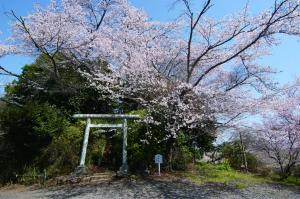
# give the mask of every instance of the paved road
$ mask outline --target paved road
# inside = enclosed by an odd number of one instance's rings
[[[293,187],[287,187],[276,185],[271,185],[267,184],[256,186],[241,190],[235,188],[225,187],[221,185],[213,184],[198,186],[189,182],[179,181],[169,181],[147,180],[119,180],[117,181],[86,185],[66,186],[36,190],[14,191],[0,191],[0,198],[7,199],[114,199],[147,198],[151,199],[160,198],[180,199],[187,198],[202,198],[217,199],[221,198],[236,199],[244,198],[249,199],[300,199],[300,188]]]

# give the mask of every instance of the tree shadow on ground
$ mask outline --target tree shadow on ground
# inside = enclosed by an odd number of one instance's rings
[[[56,199],[83,198],[107,198],[111,199],[116,198],[173,198],[171,199],[180,198],[219,198],[222,196],[222,192],[230,193],[233,195],[240,195],[240,190],[233,188],[228,187],[220,184],[208,184],[199,186],[192,183],[178,180],[179,181],[165,181],[149,179],[130,180],[126,179],[114,181],[107,183],[103,183],[84,185],[68,186],[57,188],[48,189],[46,196],[47,198]]]

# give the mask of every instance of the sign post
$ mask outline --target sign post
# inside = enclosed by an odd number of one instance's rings
[[[161,154],[157,154],[157,156],[156,154],[154,159],[156,164],[158,164],[158,176],[160,176],[160,164],[164,163],[163,162],[163,156]]]

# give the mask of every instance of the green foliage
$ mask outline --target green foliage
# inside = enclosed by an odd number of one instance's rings
[[[191,152],[190,152],[188,147],[186,146],[179,146],[181,147],[177,147],[174,152],[174,157],[172,161],[172,168],[178,170],[186,170],[188,165],[188,164],[192,162],[192,158],[193,156]]]
[[[248,166],[248,170],[251,172],[255,172],[259,169],[257,168],[263,167],[262,161],[261,163],[253,154],[246,152],[246,157]]]
[[[185,145],[186,142],[188,138],[188,136],[181,132],[178,136],[176,140],[176,143],[174,149],[172,161],[172,168],[178,170],[185,170],[187,169],[187,165],[192,162],[193,155],[189,147]]]
[[[243,152],[241,148],[240,143],[236,142],[232,142],[234,143],[228,143],[224,144],[221,148],[221,154],[223,158],[227,159],[229,163],[232,168],[240,170],[244,169],[244,167]],[[246,157],[248,168],[248,170],[253,172],[257,171],[257,169],[261,164],[257,159],[255,156],[248,152],[246,152]]]
[[[0,111],[0,125],[5,133],[2,137],[3,144],[1,146],[0,150],[3,155],[0,161],[1,172],[4,172],[0,175],[5,179],[13,174],[13,172],[22,173],[27,166],[33,164],[37,156],[41,154],[42,150],[50,144],[55,136],[62,134],[68,124],[68,123],[62,116],[60,111],[54,106],[46,104],[27,103],[22,108],[14,106],[7,106]]]
[[[274,183],[285,185],[287,186],[292,185],[300,186],[300,177],[298,176],[292,175],[285,178],[282,178],[282,177],[279,173],[273,172],[266,177],[265,178],[269,179]]]
[[[228,160],[224,160],[224,161],[216,166],[216,169],[223,171],[231,171],[232,169],[230,165]]]
[[[196,167],[196,174],[195,172],[191,173],[188,172],[183,175],[189,178],[194,182],[198,184],[213,183],[221,183],[225,185],[229,185],[234,186],[241,189],[246,187],[264,183],[269,181],[269,180],[259,177],[253,174],[248,173],[244,173],[231,169],[228,163],[226,162],[216,165],[215,165],[207,163],[198,163]]]
[[[286,177],[288,178],[282,179],[282,177],[280,176],[276,176],[275,179],[276,180],[280,182],[281,183],[289,185],[295,185],[300,186],[300,165],[297,165],[292,168],[292,172],[290,173],[293,175]],[[274,174],[273,177],[274,179]]]
[[[131,122],[129,123],[130,129],[129,127],[128,142],[128,158],[129,166],[131,170],[144,170],[153,164],[153,158],[156,153],[161,152],[161,148],[159,144],[154,142],[153,143],[150,139],[148,143],[143,141],[146,140],[145,135],[147,132],[147,126],[143,123],[135,122]],[[136,111],[129,113],[132,114],[144,114],[144,110],[138,110],[140,111]]]
[[[300,179],[300,164],[296,165],[292,168],[292,175],[296,177],[299,177]]]
[[[283,182],[289,185],[295,185],[300,186],[300,177],[298,176],[290,176],[286,178],[286,180],[285,178]]]
[[[31,158],[30,154],[38,153],[41,148],[48,145],[53,137],[62,133],[67,124],[67,122],[61,115],[60,111],[53,106],[46,104],[34,104],[27,104],[21,108],[16,107],[8,106],[4,109],[1,112],[0,122],[3,129],[6,133],[4,137],[6,142],[12,145],[15,149],[14,151],[16,156],[14,157]]]
[[[18,176],[17,177],[17,182],[20,183],[27,185],[28,185],[36,183],[41,183],[43,180],[43,174],[39,172],[39,170],[35,167],[29,167],[24,169],[24,173],[22,175]]]
[[[47,169],[48,176],[51,177],[56,176],[60,174],[67,174],[73,171],[78,164],[79,160],[79,154],[81,146],[82,140],[82,126],[68,126],[62,134],[54,138],[50,145],[45,148],[40,156],[37,157],[36,164],[39,166],[40,170]]]
[[[139,133],[139,139],[146,141],[146,145],[151,146],[146,150],[148,155],[149,154],[153,155],[157,153],[161,153],[164,157],[164,167],[170,170],[174,169],[178,169],[182,170],[187,168],[187,164],[191,162],[195,158],[200,157],[203,152],[207,151],[213,147],[213,143],[216,137],[215,136],[216,128],[213,121],[206,121],[204,125],[200,125],[192,129],[182,129],[178,132],[179,136],[175,138],[173,136],[170,132],[166,131],[170,122],[168,117],[165,117],[169,112],[163,109],[162,112],[154,112],[148,113],[157,121],[159,121],[159,125],[155,124],[149,124],[145,126],[145,130],[141,133]],[[150,158],[153,163],[153,156]],[[148,153],[149,150],[152,153]]]
[[[89,85],[89,81],[76,70],[69,65],[58,69],[59,77],[58,79],[50,68],[51,64],[50,65],[51,60],[44,56],[40,56],[33,64],[24,66],[22,73],[19,79],[14,81],[13,84],[6,87],[6,93],[5,98],[10,99],[14,99],[15,102],[19,104],[25,104],[34,101],[38,103],[46,103],[54,105],[67,115],[71,115],[77,112],[84,113],[109,113],[115,108],[113,103],[109,102],[103,97],[105,94]],[[99,68],[106,66],[105,62],[99,62]],[[62,59],[63,55],[59,55],[56,59]]]
[[[0,152],[1,156],[0,163],[0,181],[6,181],[12,177],[16,173],[21,174],[25,172],[31,172],[30,167],[41,171],[47,168],[50,176],[68,173],[74,170],[79,161],[82,140],[83,124],[73,124],[75,121],[70,116],[77,112],[84,113],[110,113],[116,108],[116,103],[106,99],[104,93],[90,86],[89,81],[70,65],[58,68],[55,75],[51,61],[45,56],[40,56],[33,64],[24,66],[23,70],[19,78],[6,87],[6,93],[4,99],[10,103],[3,106],[0,111],[0,128],[3,133],[1,137]],[[100,138],[91,134],[88,150],[87,164],[94,164],[99,161],[103,155],[105,146],[105,138]],[[101,60],[92,64],[97,65],[108,73],[107,64]],[[64,61],[64,56],[60,54],[56,56],[57,61]]]
[[[104,157],[104,153],[107,142],[105,138],[102,136],[94,137],[94,139],[91,139],[91,141],[88,148],[87,156],[86,160],[87,158],[86,164],[89,165],[101,165],[101,163]]]
[[[163,168],[170,168],[178,170],[183,170],[187,169],[189,163],[193,161],[194,155],[196,158],[200,156],[200,150],[204,150],[205,147],[211,143],[209,142],[202,142],[201,145],[203,148],[195,150],[195,146],[191,140],[192,136],[187,132],[182,131],[178,135],[176,139],[171,139],[165,140],[165,132],[158,126],[147,125],[143,123],[135,122],[130,122],[130,126],[128,140],[128,151],[129,165],[132,170],[150,168],[155,168],[156,166],[153,161],[154,155],[159,153],[162,154],[164,159]],[[143,115],[145,114],[144,110],[140,110],[129,113],[132,114],[136,114]],[[149,135],[151,131],[151,137]]]
[[[273,183],[287,185],[300,185],[300,179],[294,176],[291,176],[284,180],[280,180],[280,176],[259,176],[255,174],[251,173],[246,173],[231,169],[227,161],[216,165],[208,163],[197,163],[196,167],[196,171],[190,171],[182,173],[183,176],[188,177],[192,181],[198,184],[213,183],[221,183],[227,185],[233,186],[240,189],[246,188],[250,186],[259,185],[265,183]]]
[[[204,152],[212,150],[214,148],[213,144],[216,139],[216,127],[213,121],[205,121],[203,127],[200,127],[192,129],[187,129],[184,131],[189,137],[189,139],[187,141],[187,145],[191,146],[195,146],[194,145],[199,149],[202,156]]]

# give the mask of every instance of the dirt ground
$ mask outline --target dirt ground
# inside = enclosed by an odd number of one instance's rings
[[[147,179],[138,179],[120,179],[107,182],[71,185],[67,185],[56,187],[44,188],[17,186],[11,186],[0,189],[0,198],[7,199],[114,199],[147,198],[151,199],[160,198],[168,198],[172,199],[177,198],[204,198],[215,199],[219,198],[238,199],[242,198],[251,199],[300,199],[300,187],[289,187],[278,185],[266,184],[240,189],[220,184],[215,184],[197,185],[185,180],[178,180]]]

